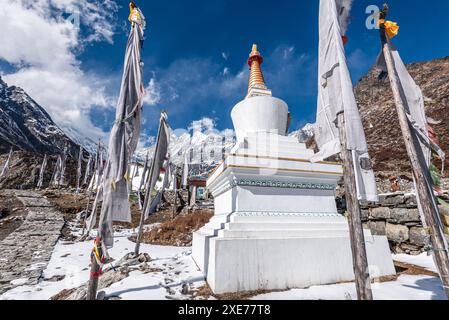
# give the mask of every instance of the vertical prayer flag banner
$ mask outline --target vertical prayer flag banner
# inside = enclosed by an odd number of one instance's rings
[[[311,160],[318,162],[337,154],[341,152],[341,145],[337,123],[337,117],[340,113],[344,113],[347,148],[352,153],[356,176],[357,197],[359,201],[378,202],[378,197],[376,183],[371,161],[368,151],[364,130],[353,91],[353,87],[346,59],[343,38],[348,22],[349,13],[351,9],[350,2],[343,0],[320,0],[319,30],[319,74],[317,110],[317,118],[315,128],[315,138],[320,150]]]
[[[155,197],[153,199],[152,197],[150,208],[149,208],[147,216],[151,214],[154,214],[157,210],[158,205],[161,203],[164,192],[169,186],[171,173],[170,172],[170,167],[169,160],[166,160],[164,166],[163,165],[164,171],[164,176],[161,188],[158,191]]]
[[[99,191],[102,195],[103,202],[101,212],[99,226],[99,233],[108,249],[113,246],[113,236],[112,221],[130,222],[131,218],[128,187],[128,181],[130,174],[128,171],[130,160],[137,146],[140,133],[142,101],[144,94],[144,88],[142,74],[141,52],[143,40],[143,29],[141,24],[137,21],[132,20],[132,26],[127,45],[124,64],[124,69],[120,93],[116,113],[116,119],[110,135],[107,165],[104,170],[102,186]]]
[[[150,213],[153,201],[152,200],[152,192],[160,175],[162,169],[166,160],[167,160],[168,148],[170,141],[170,129],[166,121],[168,116],[163,112],[161,113],[160,124],[157,139],[155,151],[150,171],[150,175],[147,181],[146,188],[146,192],[144,205],[143,210],[146,219]]]
[[[44,175],[47,164],[47,155],[45,155],[40,169],[39,178],[37,185],[38,190],[39,189],[42,188],[43,184]]]
[[[61,176],[62,160],[61,156],[59,155],[57,159],[53,173],[51,180],[51,186],[59,186],[60,176]]]
[[[79,193],[80,191],[80,187],[82,172],[82,163],[83,155],[82,157],[83,152],[83,148],[81,145],[80,148],[78,157],[77,172],[76,180],[77,185],[76,188],[76,193]]]
[[[189,167],[188,158],[188,152],[190,155],[190,149],[187,150],[184,157],[184,163],[182,179],[182,188],[185,189],[187,188],[188,184]]]
[[[142,173],[140,182],[138,190],[138,194],[140,195],[140,193],[146,181],[146,178],[148,170],[149,154],[149,150],[146,155],[143,171]]]
[[[58,186],[63,186],[65,183],[65,174],[67,162],[67,145],[64,149],[63,156],[62,154],[61,161],[60,178],[58,184]]]
[[[92,155],[90,155],[88,161],[87,165],[86,166],[84,178],[82,184],[83,186],[87,185],[91,170],[92,162]]]
[[[418,159],[426,180],[426,186],[431,194],[433,194],[434,185],[430,171],[431,157],[432,151],[436,152],[444,160],[445,154],[437,144],[432,142],[429,136],[428,123],[429,119],[426,117],[424,100],[423,95],[421,90],[409,73],[404,64],[397,49],[392,43],[389,37],[382,37],[382,41],[388,43],[393,61],[394,72],[399,80],[399,92],[404,103],[404,109],[411,131],[413,139],[412,143],[414,143],[418,152]],[[383,49],[377,60],[376,66],[382,76],[388,75],[388,69]],[[423,212],[422,201],[417,191],[417,200],[422,222],[425,227],[427,227],[426,220]],[[438,223],[441,230],[445,230],[440,216],[434,217]],[[437,208],[436,198],[431,196],[432,205]],[[416,178],[414,177],[415,190],[417,190]],[[449,246],[443,237],[446,249]]]
[[[11,148],[6,162],[0,174],[0,179],[5,177],[8,173],[10,166],[10,164],[13,152],[13,149]]]

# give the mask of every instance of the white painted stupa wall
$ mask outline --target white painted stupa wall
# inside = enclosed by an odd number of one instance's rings
[[[237,140],[242,142],[249,132],[268,132],[270,131],[282,135],[286,135],[288,114],[288,107],[286,103],[278,98],[267,96],[257,96],[242,101],[235,106],[231,112],[231,116],[234,126],[236,132]]]

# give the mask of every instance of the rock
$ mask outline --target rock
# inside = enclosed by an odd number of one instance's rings
[[[407,208],[392,208],[390,217],[387,221],[392,222],[398,224],[410,222],[421,222],[419,212],[417,208],[413,209]]]
[[[387,196],[379,196],[379,201],[382,206],[395,207],[396,207],[399,205],[404,204],[405,200],[405,197],[402,195],[389,196],[391,195]]]
[[[386,207],[377,207],[379,208],[374,208],[370,209],[370,216],[374,219],[385,219],[385,220],[390,218],[391,212],[390,208]]]
[[[106,299],[106,295],[105,291],[101,291],[97,293],[97,300],[106,300],[105,297]]]
[[[417,204],[416,195],[412,194],[409,194],[405,196],[405,204],[409,207],[417,207]]]
[[[408,254],[416,255],[420,253],[421,251],[421,247],[419,246],[414,245],[406,243],[404,243],[399,246]]]
[[[386,222],[384,221],[369,221],[368,223],[368,227],[371,231],[373,235],[386,235]]]
[[[188,295],[190,293],[190,289],[189,285],[185,283],[185,284],[182,285],[182,287],[181,294],[186,295]]]
[[[449,216],[449,208],[445,206],[440,205],[439,207],[440,213],[441,214],[448,216]]]
[[[369,218],[370,211],[365,209],[362,209],[361,212],[361,217],[362,221],[366,221],[370,219]]]
[[[149,254],[145,253],[141,253],[138,258],[138,260],[140,263],[149,262],[151,261],[151,258]]]
[[[386,235],[388,239],[389,240],[397,243],[401,243],[405,242],[410,239],[409,238],[409,229],[405,226],[396,224],[386,223]]]

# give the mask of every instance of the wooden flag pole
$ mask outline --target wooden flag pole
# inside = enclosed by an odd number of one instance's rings
[[[174,190],[175,188],[174,195],[174,205],[172,214],[172,218],[173,220],[176,216],[177,212],[177,196],[178,192],[177,185],[177,179],[176,172],[175,170],[174,179],[174,185],[175,183]]]
[[[430,238],[435,260],[446,295],[449,297],[449,258],[443,231],[440,226],[439,221],[439,210],[432,189],[428,187],[426,175],[427,167],[423,167],[421,159],[424,157],[420,148],[418,139],[412,132],[406,113],[405,108],[408,104],[395,67],[391,50],[390,42],[386,34],[384,26],[381,26],[380,31],[383,51],[388,71],[391,87],[393,93],[400,126],[416,183],[416,191],[422,208],[424,219],[430,230]],[[385,18],[389,8],[385,6],[380,18]]]
[[[96,300],[97,298],[97,293],[99,278],[101,274],[101,267],[97,261],[97,257],[94,255],[96,255],[95,248],[97,248],[99,257],[98,258],[98,259],[102,259],[102,250],[101,241],[99,237],[98,236],[95,240],[94,249],[91,255],[91,262],[90,277],[88,285],[86,300]]]
[[[356,287],[359,300],[373,300],[371,288],[371,283],[369,273],[367,256],[361,216],[361,211],[357,195],[354,165],[352,153],[347,147],[345,123],[344,112],[338,115],[338,125],[342,151],[341,156],[344,166],[344,178],[345,192],[348,214],[348,219],[350,238]]]

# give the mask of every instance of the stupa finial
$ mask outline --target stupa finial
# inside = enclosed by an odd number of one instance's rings
[[[261,69],[261,65],[263,62],[263,58],[259,51],[258,52],[257,44],[253,44],[251,53],[249,54],[248,64],[250,68],[250,76],[248,88],[248,93],[246,99],[255,96],[266,95],[271,96],[271,90],[268,89],[265,83],[264,77]]]

